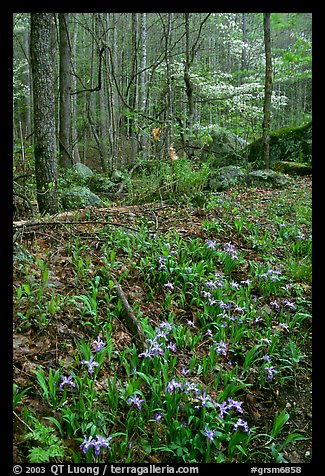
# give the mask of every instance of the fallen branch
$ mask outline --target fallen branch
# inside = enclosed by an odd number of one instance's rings
[[[127,229],[134,231],[139,231],[133,227],[131,227],[122,223],[117,222],[105,221],[92,220],[70,221],[64,221],[48,220],[44,221],[38,220],[32,220],[30,221],[25,221],[13,222],[14,229],[18,229],[28,227],[38,226],[51,225],[59,225],[63,226],[68,225],[82,225],[91,224],[106,225],[121,226]]]
[[[135,316],[131,307],[127,300],[126,296],[122,288],[114,276],[110,275],[103,270],[99,270],[98,273],[101,276],[107,281],[111,280],[114,284],[117,297],[121,300],[122,304],[122,310],[120,316],[122,322],[127,329],[131,335],[131,340],[135,343],[138,353],[144,352],[146,347],[146,339],[142,327],[140,323]]]

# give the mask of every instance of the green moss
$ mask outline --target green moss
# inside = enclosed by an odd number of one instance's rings
[[[270,165],[277,161],[298,162],[306,164],[310,164],[312,155],[312,122],[300,126],[288,128],[281,128],[270,133]],[[260,168],[264,166],[262,162],[262,138],[260,138],[250,144],[245,148],[244,153],[248,161],[253,164],[255,168]]]
[[[269,186],[277,188],[283,188],[290,185],[294,183],[292,178],[280,173],[276,172],[272,170],[262,169],[263,170],[258,170],[250,172],[247,176],[246,181],[248,185],[253,186]]]
[[[61,204],[64,209],[73,209],[84,208],[88,206],[101,207],[103,206],[103,204],[99,197],[92,192],[86,187],[77,186],[66,190],[62,192],[61,197]]]
[[[284,173],[290,175],[301,175],[299,176],[307,175],[311,175],[312,173],[312,166],[298,162],[278,161],[273,163],[272,169],[278,172]]]

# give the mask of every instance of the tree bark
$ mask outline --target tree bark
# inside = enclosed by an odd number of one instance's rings
[[[262,158],[266,169],[269,169],[270,165],[270,135],[271,113],[272,82],[272,68],[271,45],[270,19],[271,13],[263,13],[264,33],[265,57],[265,84],[264,103],[263,112],[264,116],[262,128],[263,129],[262,138]]]
[[[193,121],[194,107],[193,89],[190,77],[190,68],[193,61],[193,57],[191,57],[190,50],[190,40],[189,21],[189,17],[190,13],[186,12],[188,13],[184,13],[185,17],[185,37],[186,41],[185,48],[185,55],[184,74],[184,78],[186,94],[187,98],[188,110],[188,118],[186,126],[191,129]]]
[[[78,114],[77,105],[77,95],[72,95],[72,102],[71,106],[72,110],[71,115],[71,147],[73,159],[74,163],[80,163],[80,155],[78,145],[78,138],[77,123],[78,117],[77,112]],[[72,49],[71,54],[72,60],[72,64],[76,65],[77,49],[78,22],[74,28],[72,39]],[[71,81],[72,90],[75,91],[77,87],[76,74],[72,74]],[[75,73],[75,70],[72,72]]]
[[[53,61],[51,43],[51,37],[53,29],[53,13],[31,13],[31,59],[33,88],[34,110],[34,143],[35,169],[37,192],[37,199],[40,213],[55,213],[58,209],[57,180],[57,168],[56,145],[54,88]]]
[[[71,50],[69,38],[69,13],[58,13],[59,23],[59,32],[60,44],[59,48],[60,54],[59,80],[60,90],[60,116],[59,139],[59,163],[61,167],[67,169],[73,165],[72,159],[70,153],[71,149],[70,145],[71,123],[71,105],[70,101],[71,85],[71,76],[70,72],[71,56]]]
[[[145,114],[146,110],[146,103],[147,95],[146,97],[147,87],[147,73],[146,69],[147,65],[147,20],[146,13],[142,13],[141,16],[142,23],[141,24],[141,42],[142,46],[141,51],[141,63],[140,86],[140,93],[141,97],[140,106],[140,112]],[[140,135],[141,153],[143,161],[147,158],[146,136],[143,132]]]

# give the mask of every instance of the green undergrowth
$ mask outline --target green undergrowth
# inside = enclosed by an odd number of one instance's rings
[[[139,215],[132,227],[98,226],[91,247],[89,240],[71,234],[64,243],[60,242],[61,266],[65,267],[66,288],[58,286],[51,279],[51,260],[48,254],[16,269],[20,281],[15,284],[16,330],[19,334],[51,335],[59,321],[71,323],[71,330],[56,347],[56,357],[50,364],[39,361],[32,371],[33,388],[14,385],[15,411],[24,425],[19,444],[27,462],[87,462],[106,461],[123,463],[144,462],[193,463],[212,462],[286,462],[285,450],[288,445],[307,438],[299,431],[285,431],[294,416],[286,407],[277,406],[273,396],[287,385],[294,385],[310,339],[311,318],[309,288],[311,284],[311,218],[309,193],[297,187],[291,190],[291,200],[285,191],[250,196],[251,192],[234,189],[226,194],[210,194],[204,208],[204,217],[193,233],[185,234],[172,227],[166,230],[153,230],[152,223]],[[118,278],[146,335],[146,348],[141,353],[121,324],[122,302],[114,300],[114,282],[100,277],[100,269]],[[46,412],[47,422],[37,420],[37,412],[30,409],[28,398],[38,398]],[[193,210],[180,205],[170,210],[170,215],[184,227],[183,218]],[[271,399],[275,405],[266,404]]]

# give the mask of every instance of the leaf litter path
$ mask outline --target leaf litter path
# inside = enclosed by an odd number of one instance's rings
[[[28,275],[29,287],[41,287],[41,274],[38,259],[49,264],[45,295],[48,302],[54,290],[57,296],[72,297],[83,292],[84,282],[77,277],[72,265],[73,252],[79,252],[83,260],[88,259],[89,278],[95,277],[102,259],[103,230],[109,234],[110,230],[118,228],[130,233],[146,228],[149,233],[166,234],[174,230],[184,239],[200,238],[204,241],[211,237],[204,224],[213,222],[219,224],[212,237],[218,242],[233,242],[237,249],[245,251],[246,259],[263,260],[258,252],[249,245],[244,234],[238,232],[233,221],[244,219],[252,222],[262,230],[274,231],[274,227],[270,218],[270,209],[283,216],[285,222],[295,224],[295,216],[290,212],[298,200],[306,200],[306,207],[310,206],[311,178],[305,177],[296,181],[296,185],[284,191],[265,188],[234,189],[217,195],[215,206],[208,209],[164,203],[155,203],[127,206],[118,206],[102,209],[89,209],[63,213],[38,221],[22,221],[14,223],[16,249],[14,259],[14,287],[24,287]],[[54,412],[42,401],[33,371],[40,366],[45,369],[72,364],[75,350],[74,340],[87,339],[87,330],[74,310],[68,305],[62,305],[57,313],[53,312],[48,321],[48,316],[43,316],[40,306],[33,307],[23,299],[14,301],[14,333],[13,337],[14,359],[13,381],[21,389],[32,387],[23,400],[30,412],[40,420]],[[311,347],[310,340],[306,339],[307,344],[303,350],[304,358],[298,367],[294,382],[277,389],[271,394],[263,396],[263,401],[255,402],[251,395],[247,394],[246,406],[254,418],[262,412],[273,422],[275,411],[281,412],[285,407],[292,415],[286,427],[286,434],[298,431],[309,440],[296,442],[286,448],[286,461],[294,463],[309,462],[311,450]],[[128,269],[128,264],[122,258],[116,277],[126,276],[122,281],[122,287],[131,306],[137,305],[139,309],[155,323],[159,323],[159,302],[151,303],[146,300],[146,288],[138,269]],[[27,444],[23,438],[26,429],[22,420],[23,407],[19,405],[16,410],[14,421],[14,462],[26,462]],[[130,336],[122,322],[115,320],[113,341],[116,349],[122,351],[131,344]],[[311,233],[311,224],[305,223],[300,226],[306,234]],[[279,261],[284,256],[280,247],[273,250]],[[305,284],[306,300],[310,300],[310,286]],[[240,279],[245,279],[246,267],[242,267]],[[42,318],[47,325],[39,325]],[[185,310],[174,310],[176,315]],[[22,319],[22,315],[28,315],[28,319]]]

